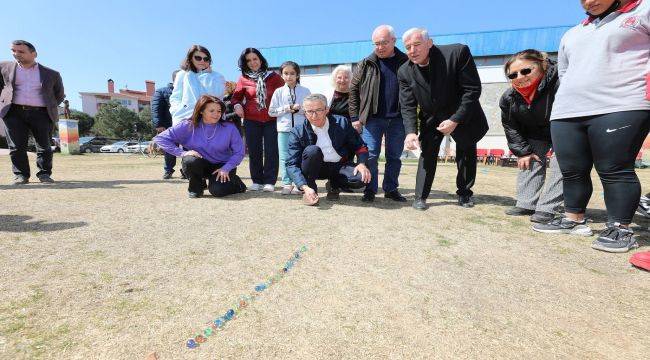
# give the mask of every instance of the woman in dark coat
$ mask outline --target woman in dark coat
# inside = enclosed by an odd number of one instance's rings
[[[550,131],[550,120],[551,110],[559,82],[555,63],[544,53],[529,48],[514,55],[505,63],[504,70],[511,83],[511,88],[505,91],[500,100],[500,106],[502,113],[502,122],[510,150],[517,158],[517,165],[520,170],[517,180],[517,204],[505,212],[509,215],[531,215],[531,222],[546,223],[553,219],[555,211],[563,202],[562,176],[555,155],[548,159],[546,154],[553,149]],[[547,180],[547,161],[550,161],[550,173]]]

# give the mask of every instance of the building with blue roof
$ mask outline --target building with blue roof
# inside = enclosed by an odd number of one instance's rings
[[[549,27],[450,34],[430,35],[436,45],[459,43],[468,45],[475,59],[483,86],[481,102],[490,123],[490,132],[478,145],[484,148],[501,148],[507,151],[507,145],[501,124],[498,103],[500,96],[509,86],[503,72],[503,65],[511,55],[519,51],[530,48],[547,52],[552,58],[556,58],[562,36],[572,26],[555,26]],[[291,60],[297,62],[301,67],[301,84],[307,87],[314,93],[322,93],[329,97],[334,90],[330,82],[331,71],[338,65],[346,64],[355,69],[357,63],[373,51],[373,45],[369,36],[368,40],[331,43],[260,48],[270,67],[276,70],[284,61]],[[398,34],[397,47],[404,52],[403,41],[398,38],[402,35]]]

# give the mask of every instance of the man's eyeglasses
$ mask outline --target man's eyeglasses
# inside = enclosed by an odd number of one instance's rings
[[[518,76],[518,74],[521,74],[523,76],[529,75],[532,71],[532,69],[530,68],[523,68],[518,72],[516,71],[508,74],[507,77],[512,80],[516,79]]]
[[[389,40],[384,40],[386,41],[381,41],[375,42],[373,43],[375,47],[382,46],[386,46],[390,44],[392,42]]]
[[[209,62],[210,60],[210,58],[208,57],[203,57],[196,55],[193,56],[193,57],[195,61],[202,61]]]
[[[325,109],[317,109],[313,110],[305,110],[305,114],[311,116],[318,114],[320,114],[327,110]]]

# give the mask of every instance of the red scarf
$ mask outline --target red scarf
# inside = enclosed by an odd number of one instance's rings
[[[513,87],[524,99],[529,106],[531,104],[533,99],[536,94],[537,89],[543,77],[544,76],[539,76],[538,78],[532,81],[532,83],[527,86],[523,87],[517,87],[513,85]]]

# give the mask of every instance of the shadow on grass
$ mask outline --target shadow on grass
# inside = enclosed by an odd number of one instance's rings
[[[64,230],[86,226],[87,226],[87,222],[75,222],[47,223],[41,220],[31,221],[32,217],[24,215],[0,215],[0,231],[9,232],[48,232]]]
[[[140,185],[166,183],[174,184],[175,183],[182,183],[182,180],[111,180],[107,181],[58,181],[54,183],[47,184],[43,183],[32,183],[18,186],[14,185],[0,185],[0,190],[19,190],[42,189],[86,189],[115,189],[124,188],[125,185]]]

